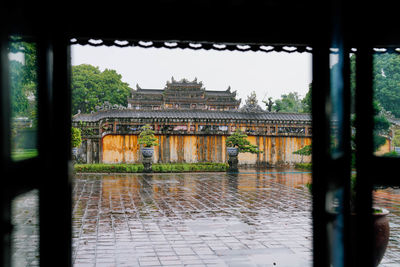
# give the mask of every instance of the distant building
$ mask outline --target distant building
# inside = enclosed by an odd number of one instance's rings
[[[186,110],[184,109],[213,110],[238,110],[241,100],[236,99],[236,91],[231,92],[230,86],[227,90],[221,91],[206,90],[203,86],[202,82],[198,82],[196,77],[192,82],[185,79],[178,81],[172,77],[171,81],[167,81],[166,86],[162,89],[143,89],[136,85],[136,90],[132,89],[131,98],[128,98],[128,109],[141,109],[152,110],[173,109]]]

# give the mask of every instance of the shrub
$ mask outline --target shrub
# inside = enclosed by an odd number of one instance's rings
[[[392,151],[388,152],[384,154],[383,153],[383,157],[399,157],[399,154],[395,151]]]
[[[239,152],[262,153],[263,151],[258,150],[257,146],[251,144],[247,139],[247,135],[238,129],[236,129],[236,131],[226,139],[226,146],[229,147],[237,147],[239,150]]]
[[[71,130],[71,145],[74,149],[75,148],[80,146],[82,141],[81,134],[81,130],[78,128],[72,127]]]
[[[310,170],[312,169],[312,163],[297,163],[296,165],[295,163],[295,168],[299,169]]]
[[[170,172],[188,172],[217,171],[224,171],[228,168],[228,164],[224,163],[178,163],[174,164],[153,164],[152,167],[153,172],[165,173]],[[100,173],[139,173],[143,172],[144,168],[143,164],[75,164],[73,169],[77,172]]]
[[[158,145],[158,139],[154,136],[154,132],[151,128],[150,125],[147,124],[141,128],[143,129],[139,135],[139,144],[141,144],[145,147],[159,146]]]

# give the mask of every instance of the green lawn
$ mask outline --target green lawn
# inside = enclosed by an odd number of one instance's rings
[[[21,149],[23,150],[18,150],[12,151],[11,157],[13,161],[17,161],[26,159],[31,158],[38,156],[38,152],[37,149]]]

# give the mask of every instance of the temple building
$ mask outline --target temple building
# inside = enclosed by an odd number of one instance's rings
[[[248,140],[264,153],[251,154],[247,153],[239,153],[239,165],[246,166],[275,167],[291,165],[301,162],[310,162],[311,157],[292,154],[294,152],[311,143],[312,131],[310,114],[278,113],[265,111],[258,105],[254,94],[245,101],[245,105],[239,109],[218,111],[213,110],[175,109],[152,110],[148,109],[131,109],[106,102],[101,106],[96,107],[97,111],[89,114],[80,113],[73,116],[73,126],[82,129],[82,143],[78,150],[77,161],[83,163],[140,163],[142,159],[138,137],[143,126],[147,124],[153,129],[158,140],[158,146],[154,147],[153,163],[166,163],[227,162],[226,140],[237,128],[248,134]]]
[[[171,81],[167,81],[166,86],[162,89],[144,89],[137,85],[136,84],[136,89],[132,89],[131,98],[128,98],[128,109],[163,110],[167,109],[192,110],[217,110],[221,111],[238,110],[241,100],[236,99],[236,91],[231,92],[230,86],[225,90],[221,91],[207,90],[203,87],[202,81],[198,82],[196,77],[192,82],[185,79],[177,81],[172,77]]]

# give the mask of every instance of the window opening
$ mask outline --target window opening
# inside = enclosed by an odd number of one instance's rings
[[[189,43],[176,43],[178,47],[195,48],[199,51],[166,49],[163,43],[126,41],[122,48],[100,46],[109,41],[76,39],[72,41],[72,126],[81,130],[81,143],[75,155],[75,170],[73,203],[73,262],[77,266],[84,262],[118,264],[128,260],[140,264],[242,264],[246,262],[279,264],[302,262],[304,266],[312,266],[311,198],[308,186],[311,181],[310,153],[303,149],[311,144],[311,120],[309,99],[305,100],[311,81],[311,55],[298,53],[312,51],[305,47],[291,48],[248,45],[243,46],[202,44],[196,47]],[[240,164],[239,171],[228,171],[230,158],[226,139],[240,129],[249,141],[248,152],[241,152],[237,158]],[[155,143],[150,163],[143,152],[139,134],[147,126],[154,131]],[[236,66],[253,63],[236,75],[227,67],[223,67],[217,62],[224,62]],[[283,82],[298,79],[303,80],[274,93],[276,87],[284,87]],[[83,55],[97,53],[101,54],[82,64]],[[124,63],[111,62],[125,52]],[[267,57],[276,59],[276,65],[265,64]],[[135,55],[135,61],[127,60],[130,52]],[[88,43],[97,47],[84,47],[76,44]],[[121,64],[129,64],[129,71],[124,71]],[[290,61],[301,66],[292,70]],[[276,80],[276,69],[284,70]],[[112,50],[113,60],[104,56]],[[293,169],[294,164],[300,164],[301,169]],[[149,164],[152,172],[144,173]],[[197,69],[196,65],[203,65],[203,70]],[[275,49],[289,53],[276,53]],[[239,253],[237,257],[232,257],[231,253]],[[281,249],[284,254],[274,253]],[[110,252],[107,257],[103,256],[106,251]],[[241,84],[232,84],[239,79]],[[109,88],[106,83],[115,84]],[[106,175],[100,172],[116,173]],[[131,62],[141,62],[138,66]],[[285,169],[270,168],[279,166]]]
[[[11,109],[11,148],[12,152],[11,156],[12,160],[17,161],[34,157],[38,155],[37,146],[37,123],[38,119],[37,114],[37,76],[36,43],[29,41],[25,41],[17,36],[11,36],[8,49],[9,53],[9,62]]]
[[[400,103],[400,92],[396,85],[400,73],[399,54],[396,52],[386,52],[386,49],[375,49],[375,53],[373,59],[373,74],[374,80],[373,87],[374,97],[373,101],[374,115],[374,130],[373,134],[374,142],[374,153],[377,156],[392,157],[399,157],[400,144],[399,140],[400,136],[399,126],[400,114],[398,107]]]

